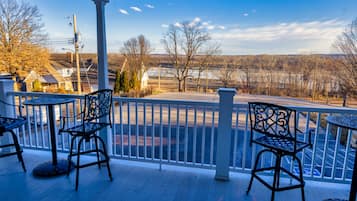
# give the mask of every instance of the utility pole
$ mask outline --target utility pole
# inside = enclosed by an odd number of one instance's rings
[[[73,22],[74,36],[74,40],[75,56],[76,60],[77,76],[77,90],[78,94],[81,94],[81,84],[80,69],[79,56],[79,52],[78,35],[79,37],[77,30],[77,23],[76,16],[77,15],[73,14]]]

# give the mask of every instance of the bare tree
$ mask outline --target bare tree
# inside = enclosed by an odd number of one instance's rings
[[[203,27],[200,22],[184,22],[178,25],[170,25],[162,40],[164,48],[168,55],[171,63],[175,69],[175,76],[178,81],[178,91],[186,91],[186,81],[189,75],[189,71],[192,67],[193,62],[196,56],[205,51],[205,46],[211,39],[206,29],[202,28]]]
[[[259,62],[260,69],[264,72],[264,76],[262,76],[263,79],[261,80],[265,80],[261,84],[265,85],[264,88],[267,89],[267,93],[268,95],[272,95],[272,89],[277,87],[274,86],[274,81],[277,81],[274,79],[274,75],[276,72],[276,65],[277,61],[276,60],[276,56],[270,55],[258,55],[257,58]]]
[[[224,88],[229,87],[229,85],[234,79],[235,78],[235,74],[237,70],[235,63],[232,61],[224,61],[223,67],[219,69],[219,72],[217,76],[218,78],[222,83]]]
[[[151,47],[149,40],[146,39],[144,35],[140,35],[136,38],[132,38],[128,40],[124,43],[124,45],[121,50],[122,54],[124,55],[127,60],[126,61],[130,69],[127,69],[136,75],[138,75],[139,80],[137,80],[141,83],[143,75],[148,69],[148,67],[147,66],[150,60],[150,54],[152,50]],[[141,86],[138,87],[141,88]]]
[[[43,48],[45,42],[47,37],[43,29],[44,26],[41,22],[41,17],[38,8],[22,1],[14,0],[0,0],[0,49],[1,53],[0,58],[0,71],[4,72],[15,73],[22,71],[28,71],[35,68],[40,69],[49,64],[49,56],[48,51]]]
[[[337,39],[334,44],[334,45],[339,51],[343,53],[344,58],[342,61],[341,69],[339,70],[337,75],[339,80],[340,91],[343,97],[343,106],[346,106],[347,96],[350,94],[356,93],[357,85],[357,17],[346,29]]]
[[[239,76],[242,81],[242,83],[241,84],[244,92],[251,93],[251,75],[252,73],[250,69],[251,69],[252,65],[253,62],[251,62],[252,58],[252,56],[242,56],[242,57],[239,62],[240,62],[240,64],[239,68],[241,73]]]
[[[206,76],[208,76],[208,70],[209,66],[214,64],[216,59],[217,54],[221,53],[220,52],[220,46],[219,44],[216,44],[209,46],[205,51],[198,59],[198,74],[196,79],[195,77],[196,85],[196,89],[199,93],[201,86],[201,76],[204,70],[205,72],[206,70]],[[206,77],[206,81],[210,78]],[[207,93],[207,88],[206,91]]]

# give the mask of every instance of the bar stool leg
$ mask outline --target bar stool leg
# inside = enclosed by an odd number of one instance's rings
[[[99,153],[98,142],[97,137],[94,137],[96,150],[95,149],[97,158],[98,165],[97,163],[99,170],[101,168],[100,159]]]
[[[21,162],[22,167],[25,173],[26,171],[26,169],[22,155],[22,152],[20,147],[19,144],[16,134],[11,130],[12,131],[8,131],[11,133],[15,147],[17,156],[19,161]]]
[[[77,151],[77,157],[76,172],[76,180],[75,189],[77,192],[78,188],[79,180],[79,176],[80,160],[81,145],[84,139],[84,137],[81,137],[81,138],[78,143],[77,148],[78,146]]]
[[[113,180],[110,168],[109,161],[110,159],[107,153],[106,147],[104,142],[103,139],[98,136],[96,136],[102,144],[104,157],[105,157],[108,172],[108,176],[109,176],[111,182]]]
[[[70,151],[70,152],[68,156],[68,161],[67,172],[67,176],[69,176],[70,171],[72,162],[70,161],[72,161],[73,149],[73,145],[76,138],[77,137],[72,136],[71,140]]]

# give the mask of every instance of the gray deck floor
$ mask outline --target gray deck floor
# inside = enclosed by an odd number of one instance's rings
[[[57,201],[85,200],[92,201],[142,201],[216,201],[266,201],[270,200],[270,191],[257,181],[253,183],[252,189],[248,197],[245,193],[249,180],[249,174],[231,173],[230,181],[226,182],[222,182],[214,180],[214,170],[206,170],[191,168],[176,167],[164,165],[160,172],[157,164],[133,162],[113,159],[111,162],[111,167],[114,179],[111,183],[108,178],[106,168],[99,169],[95,166],[90,167],[80,170],[79,192],[74,191],[75,175],[73,171],[69,177],[64,176],[60,176],[53,178],[42,179],[33,177],[31,173],[33,168],[38,164],[47,160],[51,157],[49,152],[25,150],[24,156],[28,172],[24,173],[21,168],[20,164],[15,157],[0,158],[0,201],[10,200],[17,201],[38,201],[42,200]],[[345,184],[336,184],[307,181],[305,189],[306,201],[320,201],[330,198],[339,198],[348,199],[349,185]],[[300,190],[283,191],[276,194],[276,201],[296,201],[301,200]],[[65,158],[66,154],[60,154],[60,157]],[[92,157],[88,157],[84,160],[90,160]]]

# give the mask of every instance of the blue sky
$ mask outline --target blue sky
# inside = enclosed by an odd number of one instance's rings
[[[185,21],[199,21],[205,25],[215,42],[219,43],[223,54],[236,54],[240,55],[251,54],[285,54],[332,53],[336,51],[330,46],[335,39],[353,19],[357,18],[357,0],[204,0],[171,0],[167,1],[153,0],[111,0],[106,6],[106,21],[108,52],[118,53],[124,41],[141,34],[145,35],[150,41],[154,49],[154,53],[164,53],[160,40],[167,29],[167,25]],[[92,0],[25,0],[34,5],[38,6],[51,42],[50,47],[53,52],[60,52],[64,48],[72,48],[72,45],[61,44],[54,41],[63,41],[73,36],[73,28],[67,24],[71,20],[65,17],[77,14],[78,28],[81,34],[81,40],[84,45],[83,52],[96,52],[96,19],[95,6]]]

